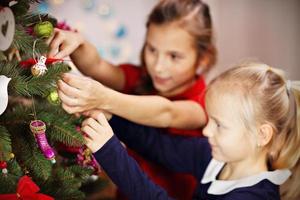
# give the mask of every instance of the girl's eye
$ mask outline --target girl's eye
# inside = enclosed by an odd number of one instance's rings
[[[148,45],[147,48],[148,51],[152,53],[154,53],[156,51],[155,48],[152,47]]]
[[[172,61],[175,61],[180,59],[181,57],[178,55],[174,53],[171,53],[170,56]]]
[[[172,60],[176,60],[178,58],[177,55],[173,54],[171,54],[171,56]]]
[[[170,57],[172,61],[177,61],[183,58],[182,56],[177,53],[170,53]]]

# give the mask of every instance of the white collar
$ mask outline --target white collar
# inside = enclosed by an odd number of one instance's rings
[[[287,169],[278,170],[272,171],[262,172],[256,175],[251,176],[235,180],[216,180],[217,176],[225,164],[226,163],[222,162],[212,159],[209,164],[207,168],[201,181],[202,184],[208,184],[206,183],[212,182],[209,188],[208,187],[208,192],[209,194],[220,195],[225,194],[237,188],[253,186],[254,185],[265,179],[267,179],[273,183],[277,185],[281,185],[283,183],[288,179],[291,174],[291,171]]]

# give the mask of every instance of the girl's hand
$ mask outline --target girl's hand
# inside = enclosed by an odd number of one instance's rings
[[[79,33],[75,32],[62,30],[55,28],[54,33],[52,37],[48,39],[47,43],[49,44],[50,50],[48,54],[48,58],[49,57],[60,59],[70,55],[72,53],[82,44],[84,40],[82,36]]]
[[[107,141],[113,136],[113,132],[110,126],[103,113],[93,113],[92,118],[88,118],[82,122],[82,126],[81,130],[85,132],[88,136],[89,137],[85,137],[87,147],[93,152],[93,153],[97,151],[106,144]]]
[[[103,113],[105,117],[108,121],[112,118],[112,114],[108,112],[98,109],[94,109],[96,110],[92,110],[86,111],[82,113],[81,114],[87,117],[97,116],[98,114]]]
[[[58,94],[62,102],[62,106],[64,110],[70,114],[78,113],[96,109],[100,109],[105,111],[109,106],[109,97],[114,91],[104,86],[100,83],[94,80],[89,78],[71,74],[63,74],[62,80],[58,80]]]

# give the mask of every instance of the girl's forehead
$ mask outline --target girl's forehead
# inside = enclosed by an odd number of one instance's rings
[[[147,31],[147,42],[154,43],[153,45],[160,45],[162,44],[176,47],[177,46],[190,47],[194,46],[194,41],[195,41],[194,37],[190,34],[184,29],[177,24],[175,23],[167,23],[159,25],[155,24],[150,24]]]
[[[235,91],[230,92],[230,90],[226,91],[221,91],[215,90],[217,91],[209,91],[206,95],[206,106],[208,111],[213,112],[221,111],[224,113],[229,113],[236,112],[240,109],[241,105],[241,100],[242,100],[238,93]]]

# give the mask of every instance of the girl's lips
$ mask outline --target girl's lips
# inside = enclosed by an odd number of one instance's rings
[[[216,149],[217,147],[217,145],[213,144],[209,141],[209,146],[210,144],[211,149]]]
[[[162,78],[155,76],[154,78],[154,82],[158,83],[159,84],[164,84],[170,80],[172,78]]]

